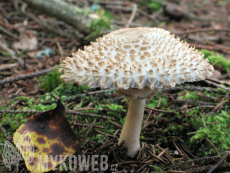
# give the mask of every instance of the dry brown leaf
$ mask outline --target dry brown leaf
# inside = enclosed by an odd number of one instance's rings
[[[19,42],[14,42],[12,45],[14,49],[18,50],[22,50],[26,49],[31,50],[35,50],[37,48],[38,42],[38,41],[35,35],[33,35],[31,31],[24,31],[20,33],[19,38]]]
[[[219,79],[221,75],[220,71],[216,70],[214,70],[212,76],[210,78],[217,80],[219,80]]]

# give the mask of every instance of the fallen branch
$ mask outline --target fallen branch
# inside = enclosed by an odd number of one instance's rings
[[[214,167],[206,173],[211,173],[222,164],[225,159],[229,156],[229,153],[227,153]]]
[[[219,28],[200,28],[196,29],[193,29],[184,31],[177,33],[173,33],[176,35],[190,34],[190,33],[205,32],[215,31],[222,32],[230,32],[230,29],[223,28],[217,29]]]
[[[230,89],[227,88],[213,82],[206,80],[204,80],[207,84],[215,86],[218,88],[220,88],[226,90],[228,92],[230,92]]]
[[[15,63],[11,64],[4,64],[0,66],[0,70],[3,70],[12,68],[18,66],[18,63]]]
[[[134,3],[133,5],[133,9],[132,13],[128,22],[125,26],[125,27],[129,27],[135,17],[137,10],[137,4]]]
[[[80,32],[86,34],[90,34],[90,30],[89,29],[91,21],[87,14],[84,13],[84,9],[80,9],[79,7],[69,4],[67,2],[60,0],[21,0],[25,2],[29,5],[49,15],[56,17],[56,18],[65,22],[74,27]]]
[[[21,8],[21,12],[25,15],[41,25],[49,30],[53,31],[53,32],[58,34],[61,35],[65,36],[65,37],[69,38],[73,37],[73,34],[67,33],[63,31],[58,28],[56,28],[51,25],[45,21],[40,19],[33,15],[27,12],[26,11],[27,4],[23,4]]]
[[[214,46],[204,45],[190,44],[191,47],[194,47],[200,49],[208,49],[209,50],[222,52],[229,53],[230,55],[230,49],[226,47],[222,46]]]
[[[11,58],[15,60],[18,60],[19,64],[24,65],[24,63],[22,59],[22,58],[16,56],[16,54],[12,49],[8,48],[8,47],[5,43],[1,42],[1,39],[0,42],[0,49],[2,49],[6,51],[10,54]]]
[[[164,88],[160,91],[163,92],[176,92],[185,90],[194,91],[204,91],[218,93],[224,93],[219,90],[214,88],[203,87],[197,86],[177,86],[174,88]]]
[[[31,78],[47,74],[49,72],[54,70],[59,66],[54,66],[54,67],[47,69],[32,73],[21,75],[20,75],[6,79],[2,80],[0,80],[0,85],[2,85],[8,83],[13,82],[24,79],[29,78]]]
[[[217,154],[220,158],[221,156],[219,152],[213,143],[207,138],[206,139],[212,146],[217,153]]]
[[[67,109],[66,114],[70,114],[89,117],[100,118],[107,119],[116,120],[112,117],[102,116],[100,115],[87,113],[79,112],[75,112],[71,110],[68,110]],[[24,113],[33,114],[42,113],[46,111],[32,110],[0,110],[0,113],[9,113],[13,114]]]
[[[197,15],[192,14],[194,13],[189,13],[188,16],[190,19],[195,20],[201,21],[214,22],[222,22],[227,23],[225,22],[230,22],[230,19],[224,18],[215,18],[205,17],[201,17]]]

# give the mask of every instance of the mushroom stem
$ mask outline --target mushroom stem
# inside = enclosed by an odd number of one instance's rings
[[[122,130],[118,144],[122,143],[123,139],[125,141],[124,146],[125,147],[128,149],[128,156],[133,157],[137,152],[140,148],[140,141],[139,143],[140,137],[141,127],[144,113],[145,103],[145,99],[130,99],[129,107],[125,123]]]

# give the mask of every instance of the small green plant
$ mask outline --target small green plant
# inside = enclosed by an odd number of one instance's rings
[[[62,80],[60,78],[61,74],[58,70],[60,69],[58,67],[57,69],[50,72],[43,77],[40,77],[39,80],[41,81],[40,88],[44,89],[47,92],[51,92],[53,90],[62,83]]]

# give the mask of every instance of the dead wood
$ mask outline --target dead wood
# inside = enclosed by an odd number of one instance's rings
[[[91,20],[88,16],[87,14],[83,13],[84,10],[76,6],[74,6],[65,2],[61,0],[48,0],[50,1],[44,0],[22,0],[25,2],[30,6],[43,12],[51,16],[55,17],[60,20],[65,22],[74,27],[80,32],[84,34],[90,34],[90,32],[89,28]]]

